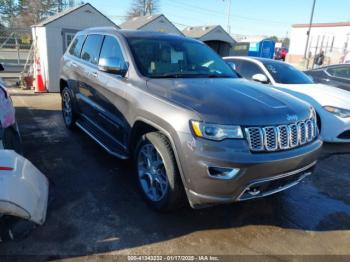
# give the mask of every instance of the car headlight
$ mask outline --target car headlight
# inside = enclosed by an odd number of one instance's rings
[[[209,124],[198,121],[190,121],[190,124],[193,131],[196,136],[199,137],[208,139],[213,140],[220,141],[227,138],[239,139],[243,138],[243,134],[242,130],[240,126],[224,125],[213,124]]]
[[[350,110],[346,109],[339,108],[330,106],[324,106],[323,108],[327,111],[336,115],[342,118],[345,118],[350,117]]]

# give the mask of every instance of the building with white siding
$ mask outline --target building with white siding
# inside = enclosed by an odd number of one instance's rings
[[[49,92],[59,92],[59,73],[60,59],[76,33],[86,28],[100,26],[112,26],[118,28],[118,26],[89,3],[67,9],[48,18],[38,24],[32,26],[32,30],[35,60],[39,60],[44,84],[46,88]]]
[[[326,59],[325,60],[325,64],[332,64],[340,62],[345,54],[350,51],[350,22],[338,22],[336,23],[316,23],[312,25],[309,43],[307,47],[307,55],[309,58],[309,67],[311,67],[314,55],[318,53],[322,50],[325,52]],[[294,24],[292,28],[290,36],[290,46],[287,61],[293,64],[299,64],[303,63],[304,52],[306,47],[307,35],[309,24]]]

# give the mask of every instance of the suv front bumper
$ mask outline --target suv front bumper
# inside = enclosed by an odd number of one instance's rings
[[[182,134],[180,139],[182,152],[179,156],[183,178],[188,198],[192,207],[197,207],[221,203],[226,203],[251,199],[266,196],[286,189],[297,184],[305,177],[312,173],[322,146],[322,142],[318,139],[310,143],[300,147],[285,151],[262,153],[250,153],[246,140],[226,140],[219,142],[193,138],[192,134]]]

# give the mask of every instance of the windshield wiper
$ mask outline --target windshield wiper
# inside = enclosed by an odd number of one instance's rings
[[[152,78],[179,78],[192,77],[193,75],[194,74],[189,74],[173,73],[166,73],[168,74],[157,75],[149,76]]]
[[[229,75],[211,74],[193,73],[166,73],[168,74],[149,76],[152,78],[196,78],[200,77],[211,78],[230,78],[234,77]]]
[[[209,78],[230,78],[233,76],[227,75],[213,74],[207,74],[206,76]]]

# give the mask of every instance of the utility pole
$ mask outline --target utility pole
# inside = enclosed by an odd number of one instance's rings
[[[316,1],[317,0],[313,0],[313,3],[311,13],[309,25],[307,33],[307,38],[304,54],[304,59],[308,58],[307,57],[307,51],[309,42],[310,34],[312,26],[314,12]]]
[[[231,0],[228,0],[228,4],[227,17],[227,30],[230,35],[231,33],[230,19],[231,13]]]

